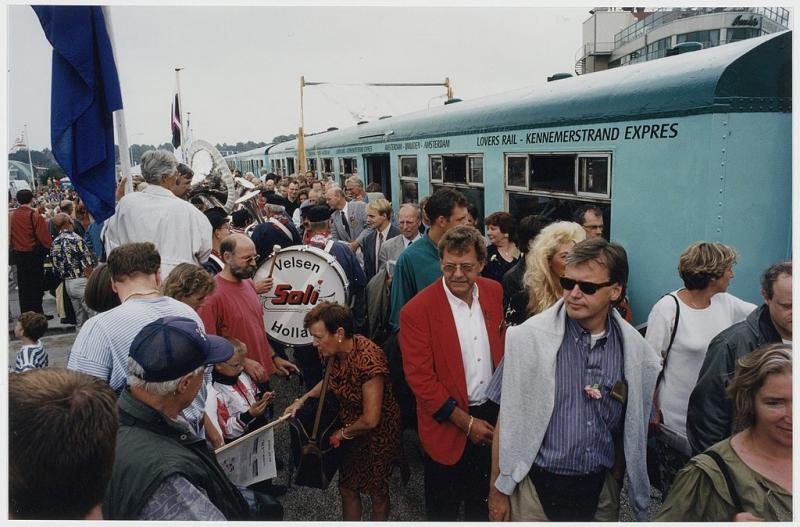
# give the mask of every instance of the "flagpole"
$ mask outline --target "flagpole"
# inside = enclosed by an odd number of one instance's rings
[[[179,161],[184,161],[184,156],[185,145],[187,140],[184,123],[185,121],[183,118],[183,107],[181,94],[180,87],[180,83],[179,72],[184,68],[175,68],[176,76],[176,91],[178,102],[178,107],[179,113],[178,117],[180,121],[181,127],[181,142],[180,149],[181,149]]]
[[[29,142],[29,138],[27,126],[25,122],[24,127],[24,141],[27,152],[28,152],[29,164],[33,181],[33,190],[37,192],[38,184],[35,171],[32,164],[31,153]]]
[[[120,160],[122,176],[126,178],[125,191],[126,194],[133,191],[133,187],[132,180],[130,176],[131,170],[131,163],[129,153],[129,147],[125,119],[124,109],[120,109],[113,112],[114,121]],[[109,6],[102,6],[102,10],[106,25],[106,29],[108,33],[114,58],[115,64],[119,64],[116,57],[114,34],[110,14]],[[122,91],[121,80],[120,82],[120,93]]]

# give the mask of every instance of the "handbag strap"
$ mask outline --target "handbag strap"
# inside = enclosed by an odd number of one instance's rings
[[[316,443],[322,413],[325,399],[329,382],[330,375],[333,364],[334,357],[330,357],[327,362],[320,395],[318,402],[312,434],[309,442]]]
[[[734,504],[737,513],[744,511],[740,497],[736,489],[731,475],[728,466],[719,454],[711,449],[703,453],[713,459],[719,468],[727,484],[728,490]]]
[[[680,314],[680,307],[679,302],[676,296],[670,293],[663,296],[669,296],[673,298],[676,308],[675,318],[668,346],[664,353],[663,364],[662,368],[657,379],[655,389],[657,390],[659,385],[663,379],[665,374],[669,352],[673,344],[676,335]]]

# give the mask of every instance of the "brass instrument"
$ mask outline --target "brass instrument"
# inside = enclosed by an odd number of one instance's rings
[[[186,200],[196,196],[201,198],[207,207],[222,207],[228,214],[233,211],[238,194],[233,176],[228,166],[217,149],[207,141],[196,140],[187,147],[186,164],[190,166],[194,174],[192,181],[192,189],[187,193]]]

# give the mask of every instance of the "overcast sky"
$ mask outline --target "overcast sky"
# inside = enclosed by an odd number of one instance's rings
[[[546,82],[548,74],[573,71],[576,53],[581,44],[581,23],[589,17],[588,8],[502,7],[283,7],[271,6],[205,7],[115,6],[110,7],[117,62],[130,143],[159,144],[170,140],[169,113],[175,86],[175,66],[183,67],[180,80],[184,112],[190,112],[193,137],[211,142],[268,141],[278,134],[296,133],[299,122],[299,79],[348,83],[381,82],[440,82],[449,76],[457,98],[471,99]],[[27,123],[32,149],[50,148],[50,85],[51,49],[31,7],[8,6],[8,140],[9,146]],[[362,86],[307,87],[305,91],[305,132],[353,125],[360,118],[373,119],[386,114],[397,115],[443,103],[444,88],[369,88]]]

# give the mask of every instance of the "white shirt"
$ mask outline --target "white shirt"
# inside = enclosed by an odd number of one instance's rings
[[[376,267],[379,260],[380,249],[388,240],[388,233],[391,227],[391,223],[388,221],[386,227],[382,230],[377,232],[376,236],[375,249],[375,257]],[[381,234],[383,238],[382,243],[380,238]]]
[[[458,334],[467,387],[468,403],[471,406],[483,404],[487,399],[486,391],[492,376],[492,365],[490,347],[484,318],[480,305],[478,287],[473,285],[471,306],[451,293],[442,278],[444,288],[452,313]]]
[[[695,385],[710,342],[715,336],[732,325],[745,319],[757,306],[727,293],[719,293],[711,297],[711,304],[706,309],[696,309],[683,302],[674,290],[680,306],[679,322],[674,341],[668,355],[667,364],[663,379],[658,389],[658,402],[663,415],[663,425],[682,437],[686,438],[686,419],[689,398]],[[656,303],[649,316],[646,339],[662,356],[667,349],[674,324],[676,309],[675,302],[670,296],[665,296]]]
[[[416,242],[421,236],[421,233],[417,233],[416,237],[410,240],[404,236],[403,235],[403,239],[404,247],[407,248],[412,242]]]
[[[161,281],[165,280],[175,266],[184,262],[199,264],[207,260],[212,248],[212,227],[206,216],[190,203],[175,196],[171,191],[157,185],[148,185],[144,190],[127,194],[118,202],[114,216],[108,219],[103,231],[103,236],[107,254],[111,253],[114,248],[125,243],[150,241],[155,244],[161,258]]]

